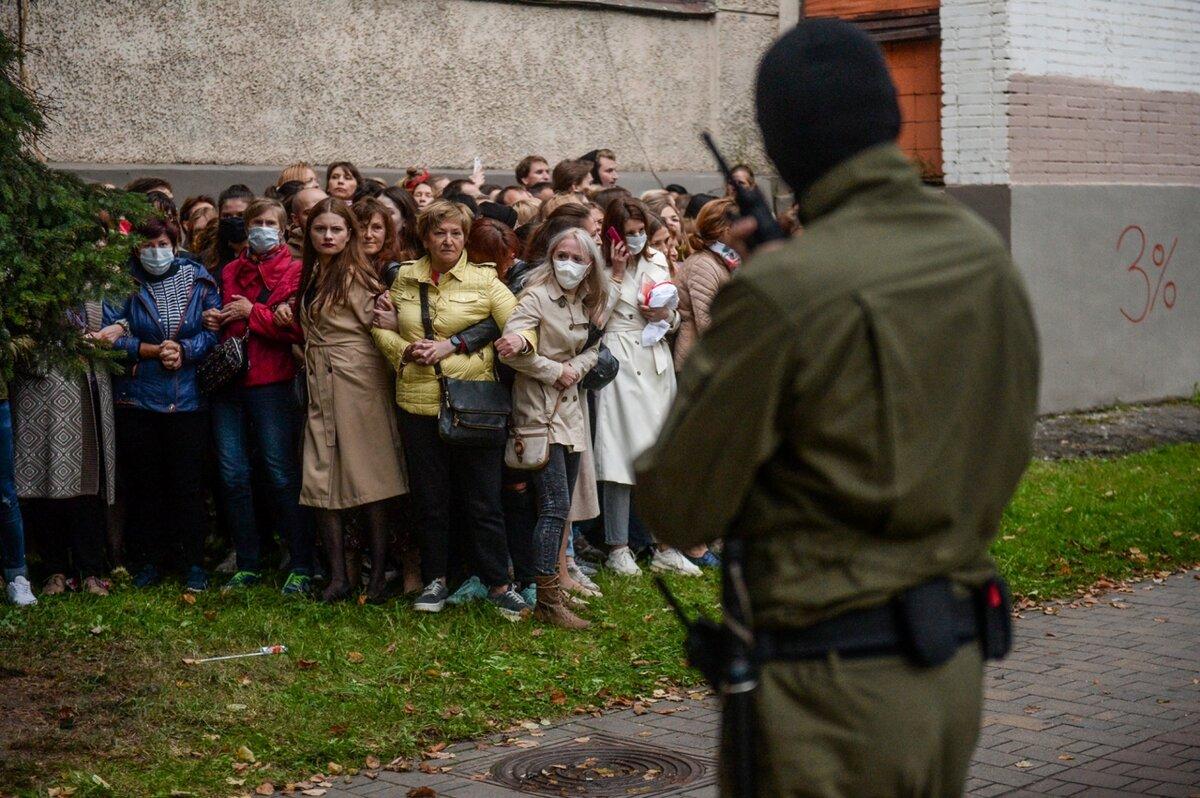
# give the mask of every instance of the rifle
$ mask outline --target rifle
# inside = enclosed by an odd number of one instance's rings
[[[712,136],[706,131],[700,135],[703,141],[713,155],[727,183],[733,187],[735,200],[740,212],[740,218],[751,217],[757,222],[757,230],[747,239],[751,250],[770,241],[787,239],[762,193],[757,187],[749,188],[735,182],[729,166],[718,149]]]
[[[756,794],[754,755],[753,693],[758,687],[757,668],[752,655],[754,644],[750,623],[749,602],[742,571],[743,544],[740,540],[728,538],[722,553],[722,620],[719,624],[700,612],[695,619],[690,618],[661,576],[654,577],[656,585],[686,630],[685,651],[690,665],[698,669],[722,699],[724,733],[729,737],[729,761],[722,763],[737,798],[754,798]]]

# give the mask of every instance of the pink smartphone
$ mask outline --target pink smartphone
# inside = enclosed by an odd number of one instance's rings
[[[606,233],[611,242],[615,244],[623,243],[623,237],[619,234],[614,226],[609,226]]]

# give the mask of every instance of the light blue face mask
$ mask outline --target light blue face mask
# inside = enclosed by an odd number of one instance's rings
[[[644,232],[638,234],[626,235],[625,240],[627,248],[632,255],[639,255],[645,247],[648,239],[647,234]]]
[[[280,242],[280,232],[277,228],[258,226],[250,228],[248,232],[248,245],[255,254],[261,255],[274,249]]]
[[[144,270],[152,276],[161,276],[169,270],[174,259],[174,253],[171,247],[148,247],[140,249],[139,260]]]

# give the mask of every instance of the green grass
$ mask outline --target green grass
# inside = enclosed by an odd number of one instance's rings
[[[266,587],[224,598],[213,590],[189,605],[175,588],[118,591],[107,600],[82,596],[45,600],[34,611],[0,608],[0,741],[0,792],[45,796],[47,787],[74,785],[76,796],[147,796],[186,790],[205,797],[243,794],[265,779],[282,784],[326,768],[331,761],[353,769],[371,754],[384,761],[415,753],[438,741],[470,738],[528,719],[553,719],[615,698],[647,694],[667,681],[694,685],[696,678],[680,661],[681,631],[648,580],[600,579],[606,595],[592,603],[593,630],[579,634],[503,621],[481,604],[421,617],[397,601],[383,608],[288,601]],[[1064,597],[1104,576],[1111,578],[1200,561],[1200,445],[1180,445],[1116,460],[1034,463],[1007,513],[994,553],[1018,594]],[[287,655],[196,666],[183,665],[184,657],[246,651],[274,642],[288,645]],[[717,583],[711,575],[702,581],[673,580],[686,602],[715,608]],[[247,746],[262,766],[239,776],[233,768],[238,747]],[[57,728],[62,707],[75,712],[74,729]],[[245,786],[231,785],[227,778],[246,778]]]
[[[1090,459],[1032,464],[1004,518],[1001,536],[991,551],[1016,594],[1044,599],[1066,596],[1102,578],[1119,579],[1136,573],[1200,563],[1200,444],[1175,445],[1112,460]]]

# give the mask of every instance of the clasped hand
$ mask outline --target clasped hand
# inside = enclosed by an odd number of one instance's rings
[[[164,368],[171,370],[178,370],[182,365],[183,358],[181,346],[177,341],[171,340],[167,340],[162,343],[159,348],[159,359]]]
[[[415,362],[429,367],[438,363],[454,352],[454,345],[448,341],[434,341],[427,339],[421,339],[409,345],[406,349],[402,359],[407,362]]]

